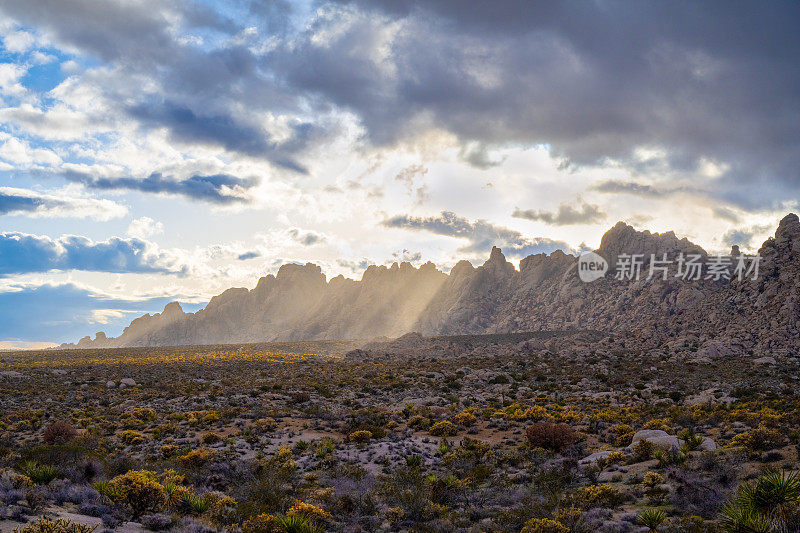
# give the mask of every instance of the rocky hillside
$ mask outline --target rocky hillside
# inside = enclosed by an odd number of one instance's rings
[[[213,298],[205,308],[193,314],[184,313],[177,303],[168,304],[162,313],[136,318],[118,338],[108,338],[100,332],[94,340],[86,336],[76,346],[88,348],[248,342],[278,340],[396,337],[413,330],[428,335],[476,334],[563,329],[588,329],[615,332],[636,332],[637,342],[667,349],[679,345],[698,352],[698,357],[800,349],[800,220],[793,213],[782,219],[774,237],[765,242],[759,252],[762,257],[759,280],[684,280],[673,275],[646,280],[647,265],[641,281],[618,281],[611,275],[588,284],[578,279],[576,257],[559,252],[527,256],[516,270],[496,247],[480,268],[462,260],[446,275],[429,262],[417,269],[408,263],[369,267],[359,282],[339,276],[327,281],[320,268],[314,264],[282,266],[277,274],[261,278],[254,289],[232,288]],[[702,248],[669,232],[661,234],[638,231],[620,221],[604,235],[597,252],[614,265],[619,254],[628,253],[674,257],[679,253],[707,255]]]

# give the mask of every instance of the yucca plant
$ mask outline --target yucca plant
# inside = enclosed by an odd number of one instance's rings
[[[691,434],[686,436],[684,446],[683,445],[684,451],[693,451],[698,450],[703,443],[705,439],[699,435]]]
[[[199,496],[190,492],[184,495],[182,502],[182,506],[191,514],[200,515],[207,511],[210,507],[210,501],[204,496]]]
[[[726,504],[723,508],[720,524],[726,533],[769,533],[773,531],[772,524],[768,518],[757,513],[740,502],[733,501]]]
[[[788,530],[790,523],[796,519],[800,502],[800,474],[769,470],[761,475],[755,482],[742,485],[737,492],[735,498],[724,507],[722,513],[722,524],[726,531],[734,533],[745,532],[756,533],[772,531],[782,532]]]
[[[324,529],[319,525],[304,515],[292,515],[294,516],[278,517],[278,525],[287,533],[323,533]]]
[[[682,452],[676,449],[672,449],[667,451],[662,450],[658,450],[653,453],[653,457],[657,459],[659,467],[663,467],[683,464],[686,460],[686,455]]]
[[[771,519],[782,523],[797,510],[800,499],[800,476],[796,473],[779,472],[772,470],[761,475],[753,485],[748,484],[742,487],[740,495],[753,510]]]
[[[20,472],[29,478],[36,484],[46,484],[59,476],[60,472],[56,467],[49,465],[41,465],[32,461],[30,461],[23,464]]]
[[[656,532],[666,519],[666,514],[662,509],[649,508],[641,512],[638,516],[637,521],[643,526],[647,527],[650,532]]]

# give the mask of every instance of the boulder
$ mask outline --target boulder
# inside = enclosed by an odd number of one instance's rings
[[[703,451],[709,451],[717,449],[717,445],[716,444],[712,439],[707,437],[703,437],[703,441],[700,446],[699,449]]]
[[[120,386],[136,386],[137,384],[135,380],[131,378],[124,378],[120,380]]]
[[[605,450],[601,451],[595,452],[584,458],[579,460],[578,463],[580,465],[590,465],[595,463],[606,458],[614,452],[614,450]]]
[[[645,440],[652,442],[657,448],[668,450],[675,448],[680,448],[685,442],[674,435],[670,435],[666,432],[662,430],[640,430],[634,434],[631,444],[628,448],[632,448],[638,441]]]
[[[753,360],[753,363],[758,364],[764,364],[775,365],[776,361],[774,357],[766,356],[764,357],[760,357]]]

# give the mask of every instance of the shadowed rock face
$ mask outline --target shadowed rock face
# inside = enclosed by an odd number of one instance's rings
[[[495,247],[486,263],[476,268],[467,261],[458,262],[447,275],[428,262],[417,269],[408,263],[368,267],[359,282],[338,276],[328,281],[317,265],[283,265],[276,275],[261,278],[254,289],[232,288],[213,298],[205,309],[186,315],[177,303],[168,304],[162,313],[136,318],[118,338],[82,338],[77,347],[110,347],[232,343],[280,340],[396,337],[415,330],[425,335],[499,333],[573,328],[634,332],[643,341],[656,347],[685,340],[700,347],[700,357],[764,352],[782,349],[800,350],[800,220],[793,213],[782,219],[774,237],[765,242],[759,253],[763,258],[758,281],[687,281],[671,276],[636,282],[615,280],[611,275],[591,283],[581,283],[576,272],[577,258],[559,251],[525,257],[517,271]],[[597,251],[612,263],[621,252],[648,255],[675,257],[678,253],[707,255],[702,248],[669,232],[662,234],[638,231],[620,222],[605,234]]]

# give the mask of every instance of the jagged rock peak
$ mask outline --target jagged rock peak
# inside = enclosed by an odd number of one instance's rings
[[[506,259],[504,255],[499,247],[493,246],[491,251],[490,256],[487,262],[490,263],[505,263]]]
[[[800,220],[796,214],[790,213],[781,220],[775,234],[776,239],[787,238],[791,239],[799,235],[800,235]]]
[[[642,254],[647,255],[653,253],[658,254],[665,253],[672,254],[680,252],[687,253],[697,253],[705,255],[705,251],[699,246],[691,242],[685,237],[680,239],[671,231],[660,233],[652,233],[648,231],[639,231],[624,222],[620,221],[603,235],[598,252],[604,257],[611,260],[620,254]]]
[[[292,279],[298,276],[318,277],[320,276],[324,277],[320,266],[309,262],[304,265],[293,263],[287,263],[282,265],[277,272],[276,279],[283,281],[285,280]]]
[[[167,304],[162,312],[162,316],[165,317],[177,316],[185,314],[179,302],[175,301]]]

